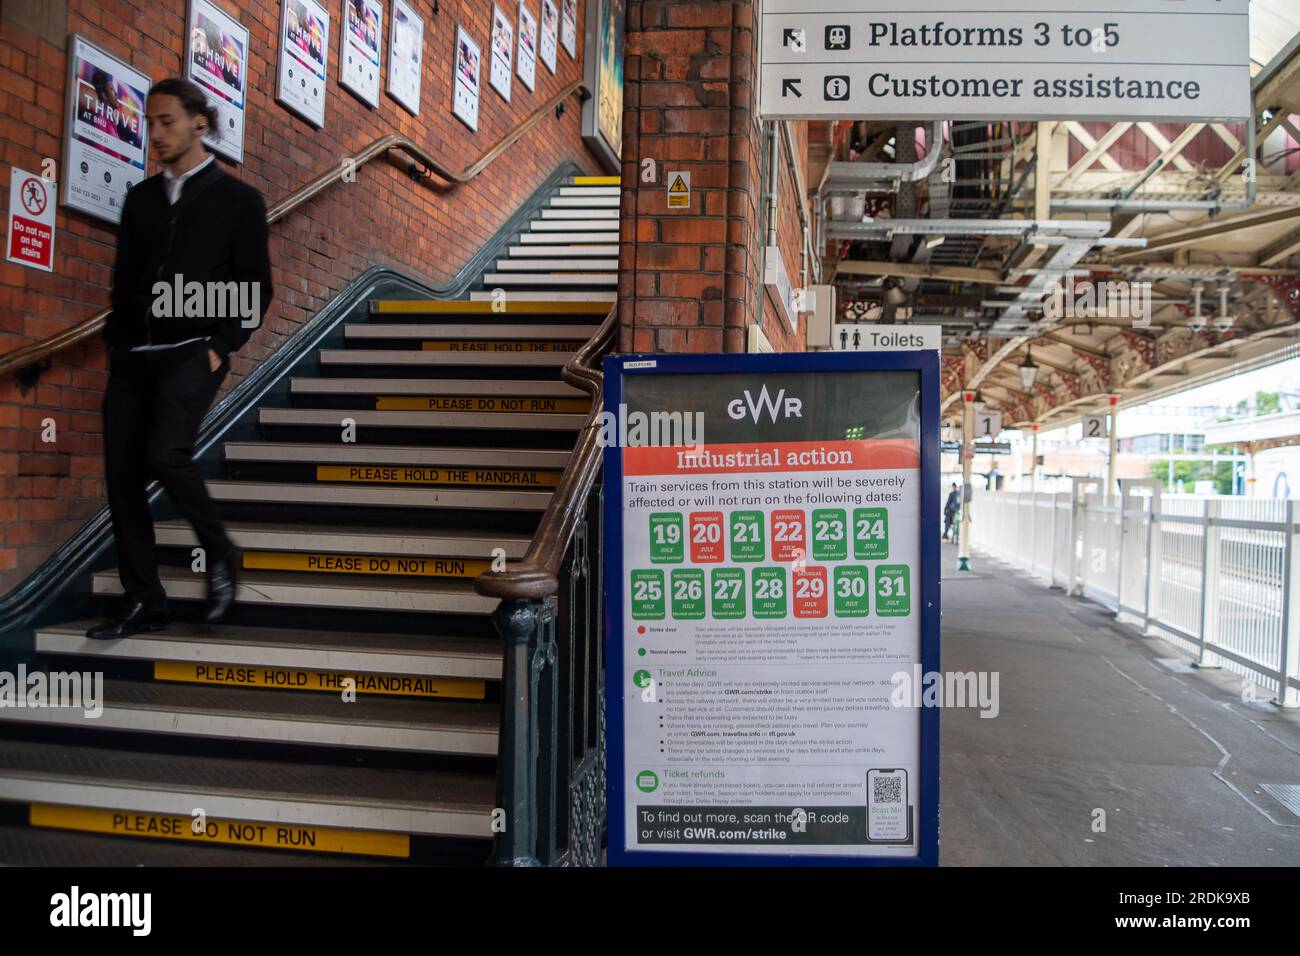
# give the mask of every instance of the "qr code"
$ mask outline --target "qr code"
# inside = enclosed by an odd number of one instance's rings
[[[873,787],[872,802],[876,804],[902,804],[902,778],[895,776],[877,776],[872,779]]]

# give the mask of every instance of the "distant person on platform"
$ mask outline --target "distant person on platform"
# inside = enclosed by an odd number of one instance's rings
[[[960,508],[960,498],[957,483],[952,483],[944,508],[944,523],[943,540],[948,541],[952,540],[951,535],[953,526]]]
[[[109,349],[109,377],[103,402],[105,474],[120,576],[126,602],[120,618],[89,629],[88,637],[111,639],[168,626],[170,617],[155,554],[154,522],[145,489],[157,477],[178,510],[192,524],[204,552],[208,583],[205,619],[212,624],[224,618],[235,600],[239,554],[227,535],[193,455],[198,428],[228,370],[229,356],[246,342],[270,305],[272,290],[265,205],[258,191],[226,174],[204,147],[204,135],[215,128],[217,114],[194,83],[173,77],[153,86],[147,98],[147,128],[153,154],[164,170],[128,190],[118,234],[111,312],[103,333]],[[187,292],[185,303],[161,301],[197,281],[206,290],[198,316]],[[235,295],[245,308],[228,308]]]

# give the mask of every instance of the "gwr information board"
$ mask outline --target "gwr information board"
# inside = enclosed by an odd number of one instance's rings
[[[926,352],[609,357],[605,366],[605,511],[609,830],[609,864],[931,864],[937,863],[938,710],[894,705],[898,676],[938,670],[938,430],[938,356]]]

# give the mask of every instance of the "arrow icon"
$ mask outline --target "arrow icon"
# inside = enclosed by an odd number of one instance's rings
[[[784,28],[783,33],[783,46],[791,48],[792,52],[797,52],[801,53],[805,51],[805,34],[803,28]]]
[[[789,96],[792,92],[795,97],[801,98],[802,94],[799,87],[801,80],[787,78],[782,80],[782,97]]]

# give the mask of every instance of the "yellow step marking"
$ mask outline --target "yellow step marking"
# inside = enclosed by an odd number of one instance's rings
[[[444,557],[369,555],[337,553],[308,552],[243,551],[243,568],[253,570],[269,570],[306,572],[473,578],[490,568],[491,560],[484,560]]]
[[[514,486],[543,489],[557,487],[560,471],[493,468],[448,468],[428,466],[406,466],[318,465],[316,479],[320,481],[470,485]]]
[[[199,834],[194,832],[197,818],[180,815],[36,804],[30,804],[29,817],[30,826],[95,833],[288,850],[357,854],[399,858],[409,858],[409,835],[265,822],[231,820],[207,817],[202,823]]]
[[[558,301],[535,301],[507,298],[499,303],[489,301],[441,300],[432,301],[418,300],[377,300],[373,305],[373,312],[380,314],[428,314],[445,313],[460,314],[531,313],[572,314],[598,314],[603,316],[609,312],[612,302]]]
[[[302,669],[154,661],[154,676],[155,680],[248,687],[266,687],[284,690],[315,691],[339,694],[353,688],[357,693],[409,697],[441,697],[476,700],[485,698],[485,683],[481,680],[351,672],[337,672]]]
[[[403,410],[448,412],[581,413],[590,411],[590,400],[582,398],[511,397],[443,396],[378,396],[376,400],[376,410]]]
[[[495,341],[450,340],[446,341],[424,341],[421,348],[425,351],[485,352],[525,352],[570,353],[575,352],[582,344],[579,340],[563,341]]]
[[[574,178],[573,185],[604,186],[617,186],[621,184],[621,178],[618,176],[578,176]]]

